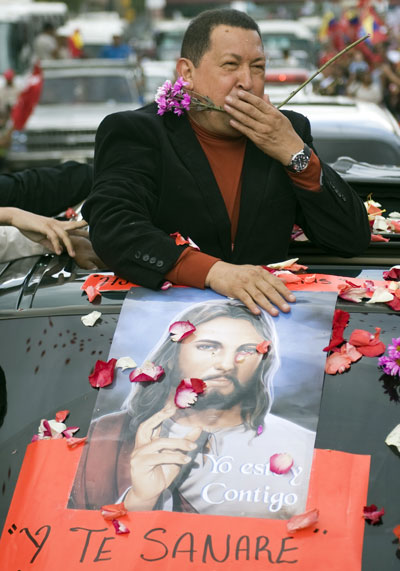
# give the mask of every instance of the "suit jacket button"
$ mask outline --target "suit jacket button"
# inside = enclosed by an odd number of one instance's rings
[[[156,264],[157,267],[161,268],[164,264],[165,263],[161,260],[158,260]]]
[[[148,254],[144,254],[146,255],[143,255],[142,259],[145,263],[146,262],[149,260],[150,256]]]
[[[141,250],[140,252],[139,250],[135,252],[134,256],[137,260],[138,259],[141,257]]]
[[[155,257],[151,257],[149,261],[151,263],[149,264],[154,264],[156,262],[156,258]]]

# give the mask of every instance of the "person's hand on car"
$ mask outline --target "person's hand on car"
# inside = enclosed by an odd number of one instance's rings
[[[33,241],[37,242],[57,254],[61,254],[64,248],[72,258],[76,255],[71,239],[70,232],[87,226],[87,222],[83,220],[79,221],[60,221],[50,217],[42,216],[17,208],[11,207],[2,207],[0,210],[0,224],[13,226],[17,228],[28,238]]]
[[[281,280],[262,268],[263,267],[248,264],[244,265],[235,265],[221,261],[217,261],[210,269],[206,278],[205,285],[220,294],[242,301],[252,313],[256,315],[260,313],[260,307],[266,310],[270,315],[274,316],[278,315],[279,311],[286,312],[290,312],[290,306],[287,302],[295,302],[295,297],[291,291],[287,288]]]

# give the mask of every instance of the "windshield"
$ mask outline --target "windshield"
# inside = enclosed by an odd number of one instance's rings
[[[113,101],[119,103],[131,103],[137,100],[137,94],[126,78],[121,76],[109,75],[101,75],[103,76],[81,77],[69,77],[45,78],[40,103],[45,105],[50,104],[70,104],[93,103],[101,103],[109,101]]]

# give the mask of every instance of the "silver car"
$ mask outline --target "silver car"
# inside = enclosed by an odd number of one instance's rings
[[[44,65],[44,82],[40,100],[23,130],[14,132],[8,159],[11,170],[17,170],[37,166],[56,164],[64,160],[91,161],[93,157],[95,134],[99,124],[104,117],[112,113],[136,108],[141,105],[139,90],[140,75],[134,64],[120,60],[58,60]]]

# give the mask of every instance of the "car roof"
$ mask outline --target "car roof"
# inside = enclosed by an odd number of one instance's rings
[[[375,103],[359,101],[348,98],[343,98],[340,100],[336,100],[320,98],[313,98],[312,96],[308,99],[294,99],[287,103],[282,109],[296,111],[308,117],[312,124],[313,130],[319,126],[325,129],[329,128],[331,131],[355,133],[377,130],[385,131],[400,136],[400,128],[392,114]]]

